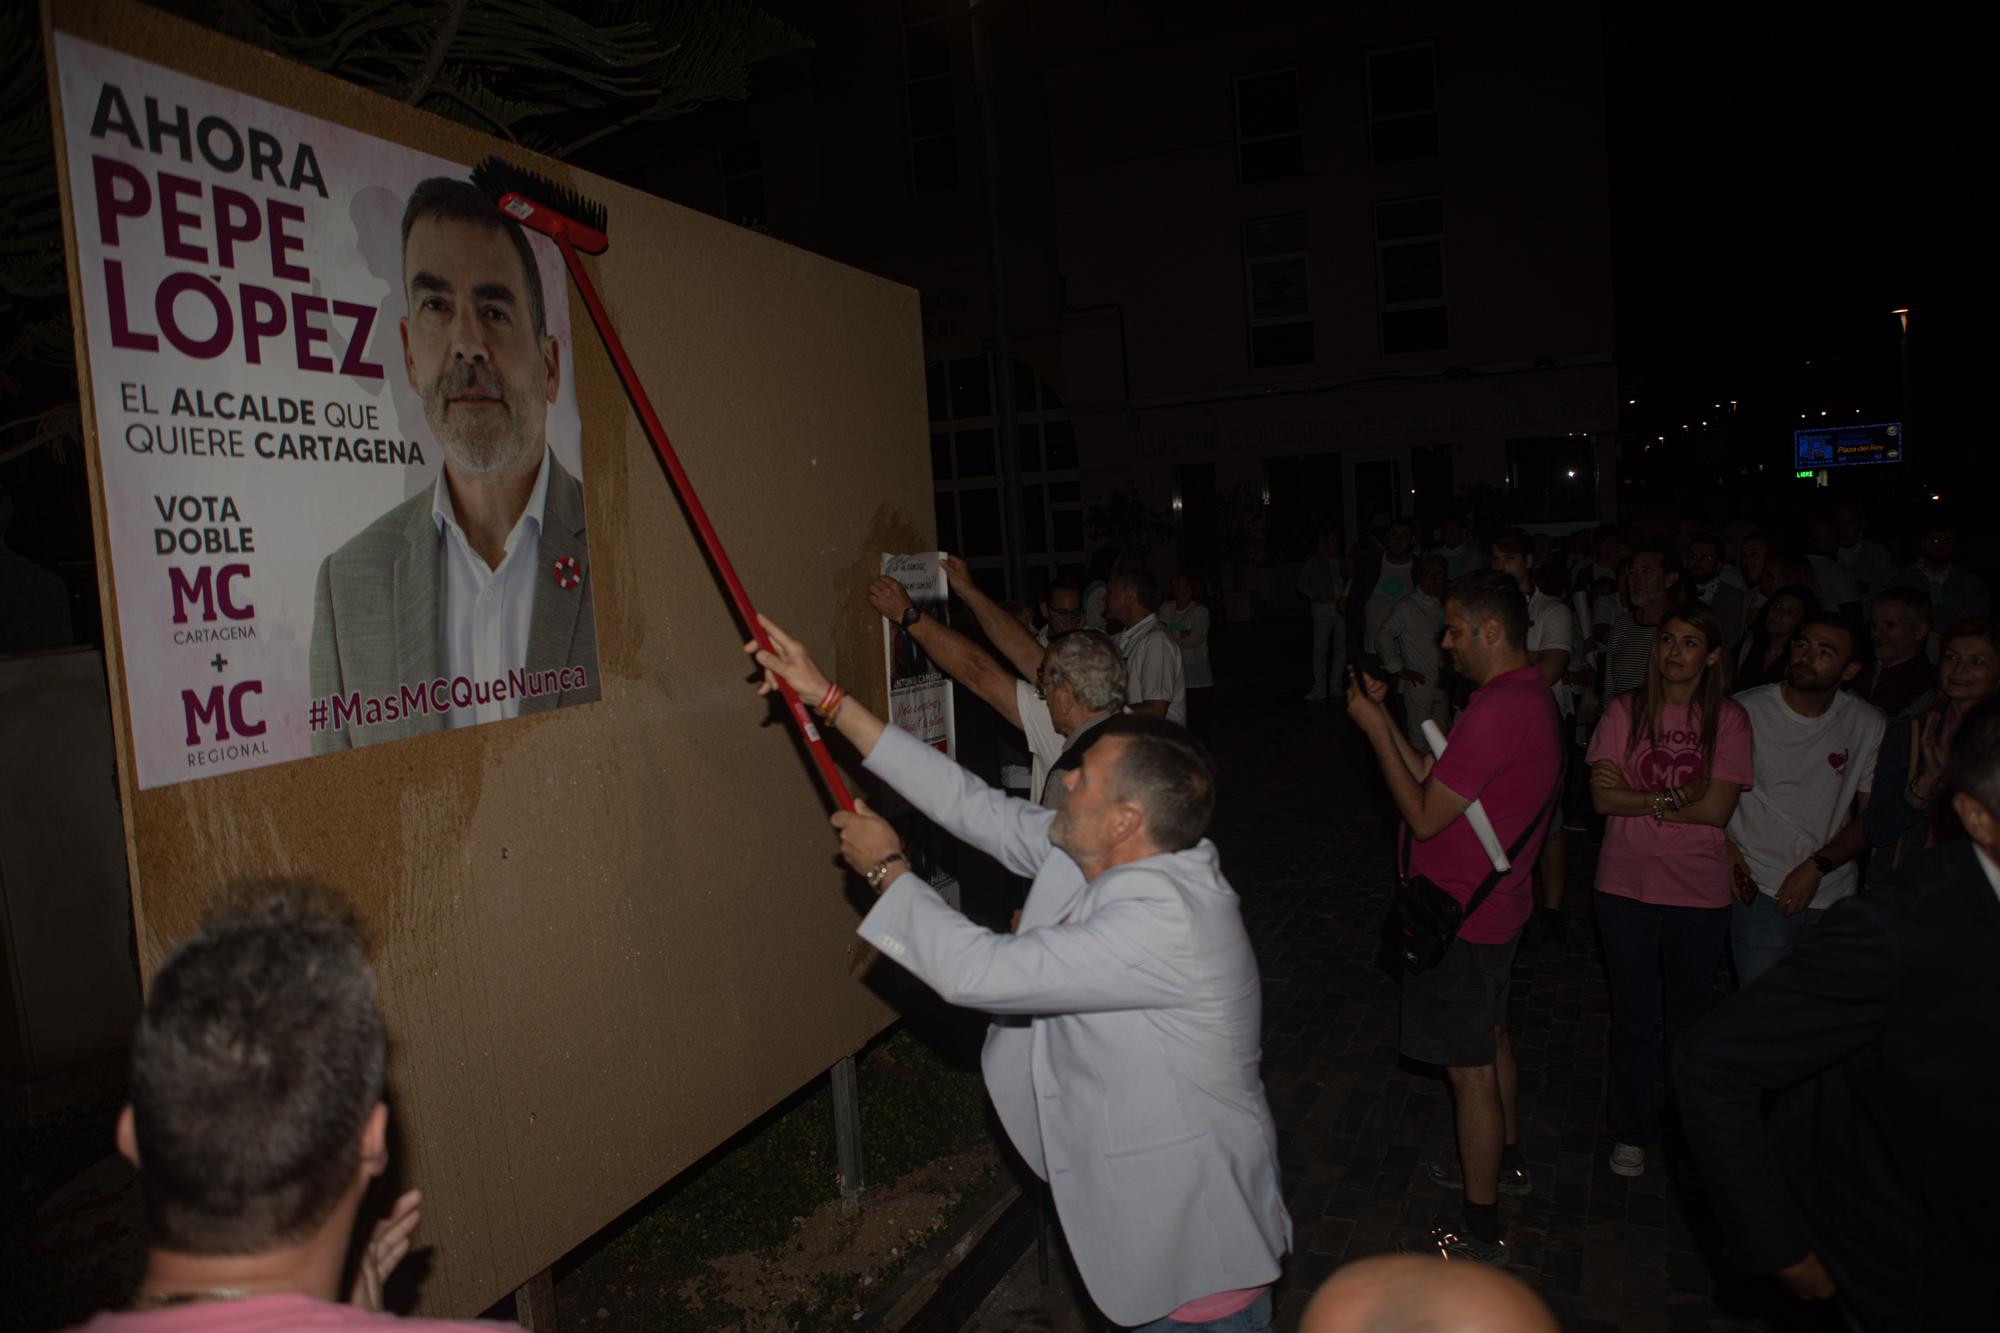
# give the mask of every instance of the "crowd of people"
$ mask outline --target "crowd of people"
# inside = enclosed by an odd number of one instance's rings
[[[1983,582],[1954,563],[1954,530],[1932,523],[1902,568],[1847,506],[1809,528],[1800,554],[1747,527],[1585,531],[1568,539],[1445,522],[1427,550],[1407,521],[1345,552],[1328,536],[1297,578],[1313,626],[1311,700],[1342,695],[1398,818],[1398,875],[1384,940],[1402,975],[1401,1053],[1444,1070],[1453,1100],[1456,1147],[1428,1169],[1462,1204],[1407,1240],[1408,1257],[1365,1260],[1334,1275],[1303,1315],[1306,1329],[1447,1327],[1501,1333],[1554,1329],[1548,1310],[1506,1267],[1503,1198],[1534,1193],[1506,1005],[1524,931],[1560,938],[1570,838],[1597,832],[1593,913],[1610,1000],[1607,1171],[1642,1175],[1679,1125],[1737,1261],[1811,1298],[1838,1298],[1851,1326],[1872,1330],[1974,1327],[1986,1302],[1977,1258],[1991,1174],[1978,1164],[2000,1046],[2000,665]],[[945,570],[978,635],[926,615],[887,577],[868,588],[872,608],[1023,736],[1026,771],[997,788],[878,717],[829,678],[804,644],[767,620],[759,691],[788,684],[860,757],[876,785],[1025,881],[1020,910],[998,928],[972,921],[914,873],[897,829],[864,802],[832,817],[842,858],[877,896],[857,933],[948,1001],[992,1015],[981,1066],[1000,1124],[1049,1193],[1090,1298],[1119,1327],[1252,1333],[1271,1328],[1273,1285],[1294,1240],[1260,1068],[1262,984],[1238,898],[1208,831],[1220,789],[1207,748],[1210,619],[1194,581],[1107,558],[1086,582],[1055,581],[1032,612],[993,599],[948,555]],[[95,1329],[370,1327],[421,1204],[406,1194],[345,1267],[365,1187],[387,1164],[382,1022],[357,924],[327,889],[271,880],[239,887],[155,977],[134,1047],[132,1097],[116,1137],[140,1168],[152,1248],[134,1309],[99,1316]],[[1712,1004],[1727,968],[1736,993]]]
[[[1412,847],[1401,894],[1436,884],[1460,906],[1454,943],[1434,965],[1403,979],[1403,1054],[1446,1067],[1456,1106],[1457,1158],[1431,1167],[1434,1180],[1463,1187],[1463,1210],[1432,1233],[1439,1251],[1504,1264],[1497,1196],[1534,1191],[1517,1140],[1516,1071],[1505,1028],[1507,976],[1540,883],[1543,922],[1558,928],[1569,837],[1597,833],[1593,913],[1610,1004],[1605,1170],[1640,1176],[1678,1125],[1736,1260],[1810,1298],[1838,1298],[1849,1326],[1868,1329],[1973,1327],[1986,1307],[1974,1250],[1994,1174],[1946,1157],[2000,1096],[2000,986],[1993,979],[1999,933],[2000,645],[1983,579],[1955,563],[1956,528],[1940,514],[1913,531],[1909,564],[1870,536],[1862,507],[1848,503],[1809,523],[1797,548],[1742,523],[1715,534],[1692,522],[1578,532],[1566,543],[1508,528],[1486,541],[1486,572],[1457,575],[1438,604],[1437,566],[1461,552],[1463,525],[1444,525],[1431,552],[1416,555],[1407,524],[1341,555],[1330,538],[1297,585],[1314,606],[1312,700],[1348,660],[1348,710],[1370,742]],[[1435,624],[1454,680],[1437,681],[1412,627]],[[1497,840],[1483,846],[1465,815],[1482,806]]]

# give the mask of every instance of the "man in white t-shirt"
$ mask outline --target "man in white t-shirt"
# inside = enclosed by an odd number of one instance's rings
[[[1894,584],[1897,572],[1895,561],[1884,545],[1865,536],[1866,518],[1864,509],[1859,504],[1847,503],[1835,508],[1833,519],[1837,546],[1835,558],[1857,582],[1864,597],[1864,610],[1872,612],[1872,598]]]
[[[1439,544],[1431,553],[1445,559],[1447,567],[1447,582],[1486,566],[1478,543],[1461,518],[1455,515],[1444,518],[1440,525]]]
[[[1827,909],[1858,891],[1857,859],[1867,847],[1863,820],[1885,724],[1881,712],[1842,688],[1861,672],[1859,632],[1850,621],[1832,615],[1809,618],[1797,631],[1786,679],[1736,695],[1751,721],[1757,780],[1742,795],[1726,829],[1737,901],[1732,922],[1732,946],[1739,982],[1747,986],[1784,956],[1801,935],[1815,929]]]
[[[1443,598],[1447,584],[1448,563],[1442,554],[1431,554],[1416,560],[1416,587],[1396,603],[1378,632],[1378,655],[1402,702],[1404,731],[1419,754],[1429,753],[1429,746],[1421,725],[1428,719],[1443,729],[1448,723],[1450,698],[1442,682],[1441,641],[1444,628]]]
[[[1363,652],[1379,659],[1378,633],[1395,603],[1415,587],[1413,565],[1414,528],[1407,520],[1397,520],[1390,525],[1386,537],[1386,544],[1369,591],[1363,613]]]
[[[1127,669],[1127,703],[1132,712],[1161,716],[1179,725],[1186,725],[1185,674],[1179,642],[1156,615],[1160,600],[1157,582],[1151,571],[1142,567],[1121,568],[1107,581],[1106,614],[1127,627],[1116,640]]]

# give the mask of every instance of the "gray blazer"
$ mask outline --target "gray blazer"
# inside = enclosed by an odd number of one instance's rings
[[[906,733],[890,727],[866,764],[938,825],[1033,880],[1017,934],[995,934],[966,920],[912,873],[893,883],[858,928],[859,934],[951,1002],[1026,1021],[995,1021],[982,1056],[985,1079],[1000,1118],[1025,1161],[1050,1183],[1059,1216],[1090,1294],[1107,1316],[1123,1326],[1147,1323],[1198,1297],[1271,1283],[1292,1236],[1281,1192],[1276,1134],[1259,1074],[1262,983],[1234,892],[1221,874],[1213,843],[1132,862],[1086,883],[1076,863],[1049,840],[1054,813],[993,789]]]
[[[324,560],[318,573],[310,654],[310,687],[313,700],[358,694],[363,699],[400,697],[401,688],[426,686],[440,675],[441,543],[443,539],[432,513],[433,492],[427,488],[391,509]],[[582,686],[532,694],[520,700],[523,715],[600,697],[591,572],[581,486],[551,453],[529,631],[528,672],[580,666],[585,674]],[[371,725],[329,726],[312,734],[313,754],[444,730],[443,713],[417,708]],[[574,589],[559,589],[553,577],[554,562],[567,555],[576,559],[582,582]]]

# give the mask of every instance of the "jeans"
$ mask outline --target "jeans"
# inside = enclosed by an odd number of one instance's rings
[[[1789,918],[1779,912],[1774,896],[1760,892],[1752,904],[1733,903],[1730,929],[1731,949],[1740,986],[1747,986],[1777,963],[1802,938],[1816,929],[1826,910],[1810,907]]]
[[[1708,908],[1651,904],[1608,892],[1595,894],[1595,914],[1604,953],[1611,1008],[1609,1091],[1609,1129],[1614,1140],[1644,1148],[1660,1142],[1660,1116],[1654,1097],[1654,1082],[1664,1059],[1669,1069],[1674,1045],[1709,1011],[1714,981],[1732,921],[1730,906]],[[1664,990],[1664,1042],[1660,1031]]]
[[[1273,1299],[1271,1289],[1267,1286],[1250,1306],[1226,1318],[1196,1324],[1177,1322],[1164,1317],[1135,1328],[1135,1333],[1269,1333],[1272,1328]]]

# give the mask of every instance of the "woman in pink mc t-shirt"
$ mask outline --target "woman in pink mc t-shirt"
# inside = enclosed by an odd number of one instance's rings
[[[1595,913],[1604,952],[1611,1003],[1609,1123],[1614,1142],[1609,1164],[1615,1174],[1638,1177],[1644,1170],[1646,1149],[1659,1141],[1659,1119],[1652,1091],[1660,1058],[1661,991],[1664,977],[1666,1051],[1705,1014],[1730,925],[1729,865],[1723,829],[1753,775],[1751,730],[1747,714],[1728,697],[1730,674],[1723,626],[1706,604],[1687,603],[1661,624],[1643,687],[1611,700],[1587,750],[1594,808],[1608,820],[1597,867]]]

